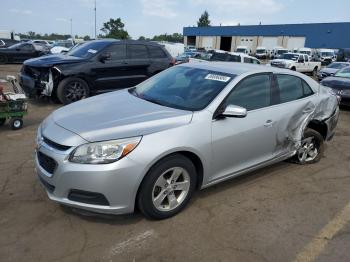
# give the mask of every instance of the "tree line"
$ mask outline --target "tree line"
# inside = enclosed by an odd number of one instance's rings
[[[100,30],[104,33],[98,35],[98,38],[104,38],[127,39],[132,39],[128,32],[124,29],[125,25],[120,18],[114,19],[110,17],[110,20],[104,23],[102,28]],[[19,35],[21,39],[34,39],[57,40],[63,40],[73,37],[68,34],[59,34],[55,33],[47,34],[41,34],[30,31],[24,34],[20,33]],[[141,36],[137,40],[161,41],[174,42],[183,42],[183,36],[181,33],[177,33],[169,34],[165,33],[165,34],[156,35],[151,38]],[[197,22],[197,26],[200,27],[210,26],[209,14],[205,10]],[[81,36],[75,35],[75,38],[81,38],[86,41],[91,39],[89,35]]]

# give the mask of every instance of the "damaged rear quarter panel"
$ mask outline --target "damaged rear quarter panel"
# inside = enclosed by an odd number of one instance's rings
[[[338,106],[337,97],[331,93],[329,89],[322,86],[315,82],[312,87],[315,93],[314,95],[301,99],[278,105],[278,110],[276,110],[276,116],[277,120],[275,125],[277,135],[276,140],[276,153],[284,154],[286,151],[294,153],[300,147],[304,132],[309,125],[311,121],[326,124],[327,126],[327,132],[326,139],[331,136],[337,123],[338,117]]]

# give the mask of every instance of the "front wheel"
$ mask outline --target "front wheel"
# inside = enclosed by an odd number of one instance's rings
[[[317,67],[315,67],[312,72],[312,76],[315,77],[317,77]]]
[[[301,142],[301,145],[296,154],[295,157],[296,162],[300,164],[309,164],[318,162],[321,158],[323,154],[324,148],[324,139],[320,133],[312,129],[307,129],[305,130],[303,138]]]
[[[69,104],[80,100],[88,97],[89,93],[89,87],[87,83],[83,80],[79,78],[74,77],[70,77],[63,80],[62,80],[58,86],[57,91],[57,96],[61,103],[66,104],[64,105]]]
[[[10,122],[10,126],[12,130],[17,130],[22,128],[23,126],[23,121],[22,119],[18,117],[13,117],[15,118],[11,118],[9,124]]]
[[[6,123],[6,118],[0,118],[0,126],[4,125],[5,121]]]
[[[6,55],[1,55],[0,53],[0,64],[6,64],[8,61],[8,59]]]
[[[177,154],[168,157],[162,160],[152,167],[142,183],[138,196],[138,207],[145,216],[154,219],[163,219],[168,218],[177,214],[187,205],[194,191],[196,183],[196,169],[192,162],[186,157]]]

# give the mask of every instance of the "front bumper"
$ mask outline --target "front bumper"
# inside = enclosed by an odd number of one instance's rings
[[[133,213],[135,201],[138,188],[142,180],[145,167],[126,157],[114,163],[103,165],[77,164],[68,161],[69,154],[74,148],[64,151],[57,150],[42,142],[40,147],[35,150],[35,167],[41,183],[46,190],[48,197],[52,200],[62,204],[77,208],[99,213],[112,214],[118,214]],[[72,191],[94,192],[104,196],[108,201],[108,205],[95,204],[72,201],[69,197]],[[38,151],[52,159],[57,163],[55,170],[50,174],[39,162]]]
[[[36,88],[36,84],[34,79],[24,73],[20,72],[18,75],[19,83],[21,86],[26,95],[30,97],[36,95],[40,89],[39,90],[37,86]]]
[[[338,106],[332,116],[325,121],[325,122],[327,126],[327,134],[326,141],[328,141],[332,139],[335,133],[335,129],[337,125],[339,117],[339,108]]]

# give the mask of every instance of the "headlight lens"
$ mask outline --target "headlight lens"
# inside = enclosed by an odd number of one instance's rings
[[[135,149],[141,140],[141,137],[135,137],[133,138],[123,139],[92,143],[84,144],[78,147],[72,152],[70,156],[69,161],[76,163],[87,164],[106,164],[114,162],[122,158],[128,154]]]

